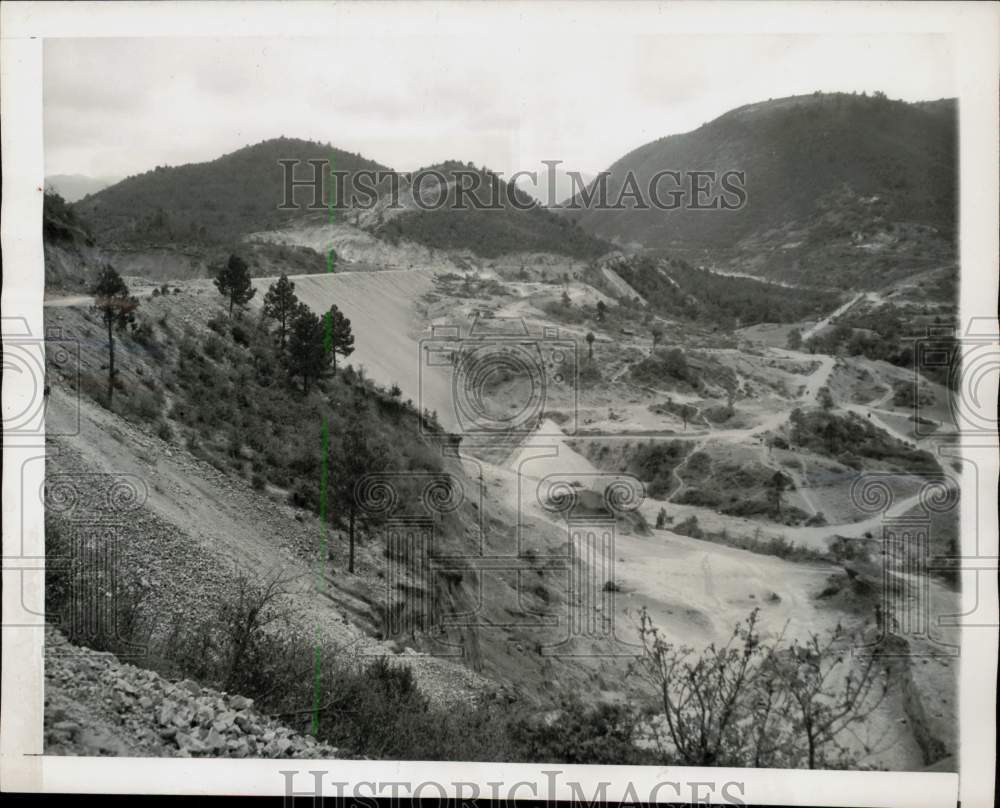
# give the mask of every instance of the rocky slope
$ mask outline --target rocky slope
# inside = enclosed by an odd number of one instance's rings
[[[120,661],[113,655],[70,644],[57,629],[49,627],[46,632],[45,653],[45,753],[52,755],[114,755],[172,757],[332,758],[337,756],[337,749],[294,731],[254,709],[252,699],[204,688],[192,680],[172,682],[155,673]]]

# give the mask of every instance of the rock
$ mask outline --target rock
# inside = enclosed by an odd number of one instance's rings
[[[201,686],[197,683],[189,679],[185,679],[178,683],[177,682],[177,687],[182,688],[192,695],[196,696],[201,694]]]
[[[179,728],[186,728],[190,726],[194,718],[193,710],[187,706],[183,706],[176,709],[172,719],[172,723]]]
[[[114,682],[115,689],[130,695],[135,695],[139,692],[133,685],[123,678],[117,678]]]
[[[62,734],[66,734],[72,736],[76,735],[80,731],[80,726],[75,722],[66,720],[53,723],[50,729],[54,732]]]
[[[196,723],[204,727],[208,726],[215,720],[215,713],[210,705],[199,703],[195,713],[195,719]]]
[[[253,704],[253,700],[239,695],[229,696],[229,706],[235,710],[242,710],[251,708]]]
[[[132,697],[122,692],[115,691],[110,701],[113,708],[116,712],[120,713],[131,710],[134,703]]]
[[[284,756],[293,743],[287,738],[277,738],[268,743],[264,750],[265,757],[275,757]]]
[[[204,745],[214,751],[223,752],[227,747],[227,742],[223,735],[212,727],[203,741]]]
[[[208,751],[206,745],[196,738],[188,733],[182,732],[178,732],[175,739],[180,750],[190,753],[191,754],[200,754]]]
[[[177,709],[177,704],[170,700],[164,700],[160,707],[157,716],[157,720],[160,725],[167,726],[173,724]]]
[[[234,724],[236,713],[232,711],[227,711],[220,714],[217,714],[212,724],[213,728],[220,732],[228,732],[239,731]]]

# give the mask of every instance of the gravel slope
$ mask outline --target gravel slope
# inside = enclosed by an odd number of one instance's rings
[[[187,757],[336,758],[337,749],[294,731],[256,711],[250,699],[205,688],[192,681],[170,682],[156,673],[123,663],[111,654],[101,653],[69,643],[58,630],[50,627],[46,630],[45,657],[45,753],[50,755]]]

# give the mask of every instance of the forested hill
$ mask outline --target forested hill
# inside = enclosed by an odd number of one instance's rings
[[[853,280],[863,281],[865,275],[892,276],[953,258],[957,213],[957,103],[953,100],[913,103],[888,99],[884,95],[814,94],[756,103],[735,109],[689,133],[660,138],[627,154],[609,168],[609,197],[616,200],[630,171],[644,189],[659,171],[744,171],[746,203],[737,210],[692,210],[690,188],[681,183],[685,202],[675,210],[605,209],[562,211],[596,236],[697,257],[699,262],[712,263],[729,249],[739,270],[815,285],[831,282],[830,271],[864,267]],[[661,185],[661,197],[674,188],[668,177]]]
[[[816,318],[836,308],[843,300],[843,295],[832,291],[813,289],[806,290],[789,288],[749,278],[720,275],[693,267],[683,259],[658,259],[648,255],[638,255],[627,258],[618,258],[608,265],[645,299],[652,310],[667,318],[708,321],[727,330],[761,323],[792,322]]]
[[[513,252],[549,252],[582,259],[595,258],[612,250],[611,244],[584,231],[572,221],[553,213],[539,204],[529,195],[488,169],[454,161],[449,161],[412,172],[415,178],[423,173],[432,178],[443,176],[447,184],[446,200],[438,207],[435,191],[428,191],[432,182],[419,182],[423,198],[432,202],[435,209],[413,208],[375,223],[373,233],[393,242],[403,239],[442,249],[467,249],[482,257],[491,258]],[[474,192],[462,192],[456,188],[474,188]]]
[[[228,246],[249,233],[278,229],[311,212],[312,188],[296,189],[297,211],[281,210],[285,177],[279,160],[298,160],[294,177],[307,180],[313,173],[306,160],[324,159],[342,177],[326,184],[326,202],[332,193],[342,221],[353,221],[386,241],[397,242],[402,239],[437,248],[467,250],[486,258],[513,252],[550,252],[578,258],[593,258],[611,250],[610,244],[581,230],[576,224],[543,208],[527,195],[486,169],[450,160],[389,181],[390,169],[364,157],[315,142],[280,137],[250,146],[208,162],[155,169],[126,179],[78,202],[73,208],[102,244],[126,246]],[[422,198],[434,201],[439,177],[444,176],[447,198],[433,210],[413,205],[411,179],[420,174],[427,175],[418,183]],[[456,205],[456,180],[468,188],[476,181],[479,189],[464,195],[464,206]],[[373,174],[355,185],[351,176],[361,170],[381,173],[378,188]],[[398,187],[403,209],[390,204],[389,191]],[[363,205],[356,215],[342,213],[350,205]],[[358,188],[373,188],[373,195]]]
[[[311,159],[328,160],[334,170],[347,172],[348,176],[358,170],[388,170],[385,166],[358,155],[317,142],[281,137],[240,149],[211,161],[172,167],[159,166],[147,172],[130,177],[82,200],[74,206],[79,215],[89,223],[98,239],[104,243],[140,245],[194,244],[213,245],[230,243],[251,232],[279,227],[296,216],[305,214],[311,198],[311,188],[296,192],[302,211],[279,211],[283,192],[283,170],[278,160],[300,160],[295,177],[309,178],[312,168],[304,163]]]

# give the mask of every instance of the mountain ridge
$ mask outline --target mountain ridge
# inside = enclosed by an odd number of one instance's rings
[[[742,171],[745,176],[746,203],[736,210],[692,210],[692,190],[681,183],[682,202],[676,210],[641,209],[632,205],[617,210],[582,208],[580,194],[574,197],[579,209],[562,208],[560,212],[594,235],[628,246],[670,251],[709,263],[791,282],[813,283],[836,264],[857,257],[857,249],[847,249],[851,241],[868,244],[899,226],[911,244],[894,258],[891,273],[919,269],[911,252],[927,251],[927,258],[944,263],[954,259],[957,215],[957,103],[951,99],[912,103],[874,96],[840,93],[794,96],[742,105],[689,132],[665,136],[634,149],[608,167],[606,183],[611,201],[617,199],[630,172],[644,190],[658,171]],[[875,264],[894,250],[879,249]],[[664,181],[660,195],[675,187]],[[872,265],[872,256],[862,256],[864,264]]]

